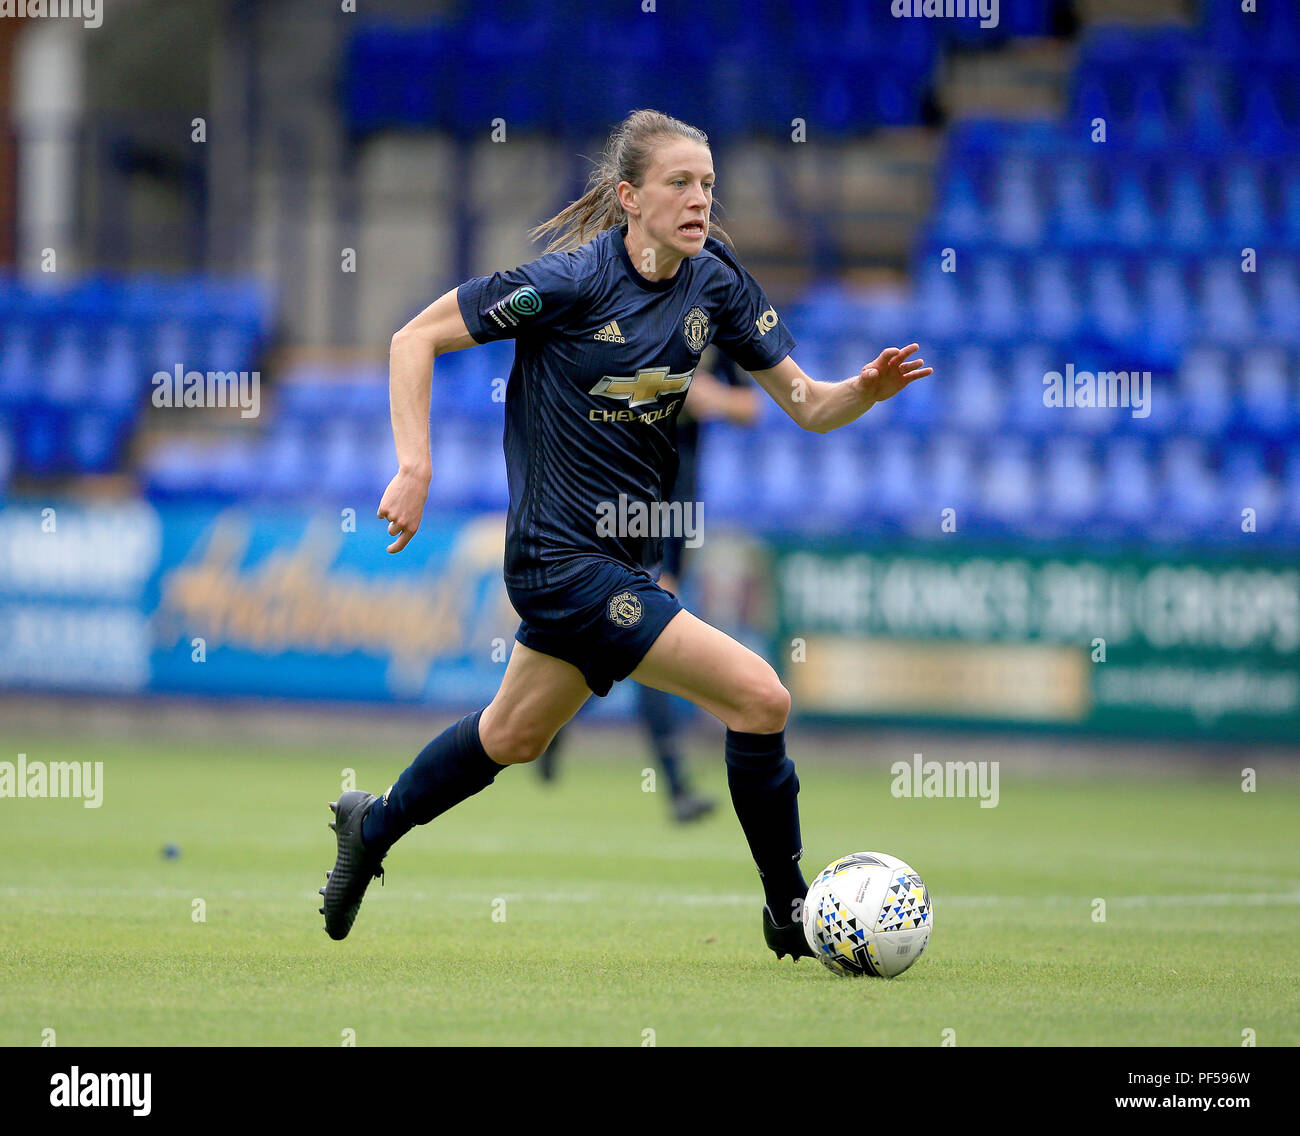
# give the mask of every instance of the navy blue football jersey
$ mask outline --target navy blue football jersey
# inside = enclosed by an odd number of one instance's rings
[[[747,371],[771,368],[789,354],[796,342],[758,285],[726,246],[712,238],[669,279],[650,282],[635,269],[625,247],[626,227],[607,230],[577,250],[550,253],[518,268],[468,280],[458,288],[458,304],[471,336],[480,343],[514,337],[517,348],[506,392],[504,444],[510,497],[506,542],[505,580],[511,586],[530,588],[562,583],[580,569],[582,558],[597,556],[655,575],[661,541],[636,524],[616,526],[638,535],[610,534],[610,510],[629,518],[667,498],[677,474],[676,419],[702,352],[712,342]]]

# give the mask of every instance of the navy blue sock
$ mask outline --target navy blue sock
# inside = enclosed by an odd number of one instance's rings
[[[424,824],[486,787],[505,766],[493,761],[483,747],[477,729],[481,710],[451,726],[427,745],[384,795],[372,805],[362,824],[362,839],[367,848],[386,849],[415,825]]]
[[[797,916],[798,906],[808,891],[798,864],[802,851],[797,798],[799,783],[793,762],[786,756],[784,731],[772,734],[754,734],[726,730],[726,761],[729,786],[733,804],[762,880],[766,901],[777,924],[788,924]]]
[[[670,792],[673,797],[679,797],[689,790],[681,764],[677,736],[677,724],[673,696],[650,687],[638,684],[638,707],[641,719],[647,730],[656,758],[668,781]]]

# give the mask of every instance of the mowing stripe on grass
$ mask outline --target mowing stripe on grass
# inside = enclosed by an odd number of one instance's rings
[[[1105,896],[1108,905],[1126,907],[1211,907],[1300,905],[1300,890],[1284,892]],[[402,890],[401,900],[468,902],[479,902],[490,893],[508,901],[525,900],[537,902],[580,904],[610,901],[607,892],[494,892],[488,888],[478,891],[446,891]],[[0,895],[13,898],[47,898],[69,896],[189,899],[193,889],[1,887]],[[957,907],[1035,907],[1071,907],[1092,902],[1093,896],[938,895],[935,904]],[[629,903],[647,903],[693,905],[754,906],[754,894],[691,894],[663,893],[646,895],[627,890],[623,891]],[[211,894],[226,899],[281,900],[290,894],[279,890],[211,890]]]

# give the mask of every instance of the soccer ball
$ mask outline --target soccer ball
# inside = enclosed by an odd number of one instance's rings
[[[909,968],[924,952],[933,927],[933,910],[928,890],[921,878],[905,861],[880,852],[860,852],[835,860],[816,876],[803,903],[802,920],[806,940],[817,958],[835,974],[893,978]]]

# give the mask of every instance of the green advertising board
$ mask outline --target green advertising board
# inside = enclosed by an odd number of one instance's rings
[[[772,549],[781,670],[802,714],[824,718],[978,722],[1137,732],[1171,732],[1300,743],[1300,570],[1291,563],[963,549],[777,545]]]

